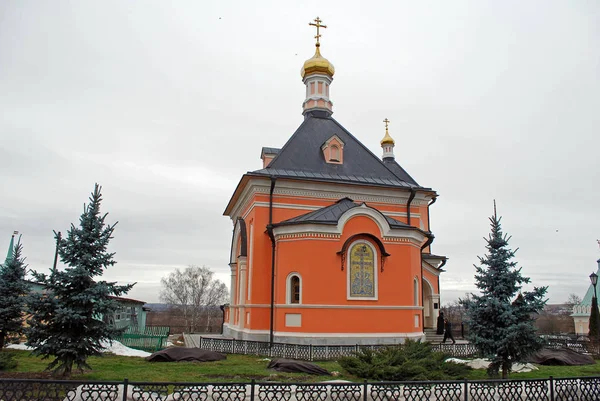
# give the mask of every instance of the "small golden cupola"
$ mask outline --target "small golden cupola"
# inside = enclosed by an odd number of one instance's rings
[[[386,117],[383,121],[385,124],[385,136],[380,142],[383,150],[383,154],[382,158],[385,162],[386,159],[390,160],[394,160],[395,158],[393,151],[395,144],[394,139],[389,135],[388,126],[390,121]]]
[[[332,103],[329,97],[329,90],[335,71],[334,66],[325,58],[320,54],[320,28],[327,28],[322,22],[318,16],[313,22],[309,23],[310,26],[316,27],[317,33],[315,37],[316,41],[315,45],[316,47],[314,56],[306,61],[302,67],[301,74],[303,81],[306,86],[306,98],[303,104],[303,113],[306,117],[307,112],[315,110],[320,110],[332,115]]]

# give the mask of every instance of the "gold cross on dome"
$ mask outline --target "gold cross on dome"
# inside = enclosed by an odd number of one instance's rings
[[[388,124],[390,123],[390,119],[389,121],[386,117],[383,121],[385,124],[386,132],[388,129]]]
[[[321,24],[322,20],[318,17],[318,15],[316,19],[314,19],[314,23],[310,22],[309,21],[309,26],[315,26],[316,28],[317,33],[315,37],[316,39],[316,44],[318,45],[320,44],[319,39],[321,36],[319,32],[319,29],[322,28],[327,28],[327,26]]]

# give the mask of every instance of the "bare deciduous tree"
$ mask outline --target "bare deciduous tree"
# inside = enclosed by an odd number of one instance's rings
[[[566,306],[570,309],[571,309],[576,305],[580,304],[582,301],[581,296],[580,298],[577,294],[571,293],[568,297],[566,303],[565,301],[565,306]]]
[[[203,266],[201,267],[192,265],[182,270],[178,269],[161,279],[161,283],[162,287],[160,295],[161,301],[179,309],[185,320],[187,326],[191,332],[197,331],[204,322],[206,329],[210,327],[211,320],[214,310],[228,299],[228,290],[224,283],[219,280],[214,278],[214,272],[207,267]]]

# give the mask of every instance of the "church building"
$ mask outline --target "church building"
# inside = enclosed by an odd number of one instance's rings
[[[578,335],[589,335],[589,323],[592,307],[592,299],[597,295],[593,284],[590,284],[580,303],[573,306],[573,312],[571,315],[574,321],[575,333]],[[597,279],[600,275],[600,259],[596,261],[597,265],[597,269],[595,273]]]
[[[429,208],[436,200],[437,194],[433,189],[419,184],[395,159],[394,142],[388,131],[389,120],[385,119],[385,134],[381,142],[381,158],[374,154],[332,117],[330,90],[335,71],[333,65],[320,54],[320,29],[326,27],[318,17],[310,24],[317,29],[315,55],[304,63],[301,73],[307,94],[302,104],[304,120],[281,148],[263,147],[261,152],[262,168],[243,175],[224,212],[232,221],[234,226],[230,257],[231,279],[231,299],[225,315],[223,335],[237,339],[303,344],[399,344],[408,339],[422,339],[426,328],[435,328],[440,302],[439,278],[447,258],[432,254],[431,247],[434,237],[430,229]]]

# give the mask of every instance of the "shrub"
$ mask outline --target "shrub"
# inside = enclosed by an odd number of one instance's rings
[[[372,379],[386,381],[435,380],[445,380],[465,378],[471,368],[467,366],[450,362],[444,362],[447,356],[440,352],[433,352],[430,343],[408,340],[401,346],[392,346],[383,348],[376,351],[364,348],[350,357],[344,357],[339,360],[340,365],[350,373],[365,379]]]
[[[15,354],[11,352],[4,352],[0,351],[0,371],[16,368],[17,364],[17,361],[13,358],[15,358]]]

